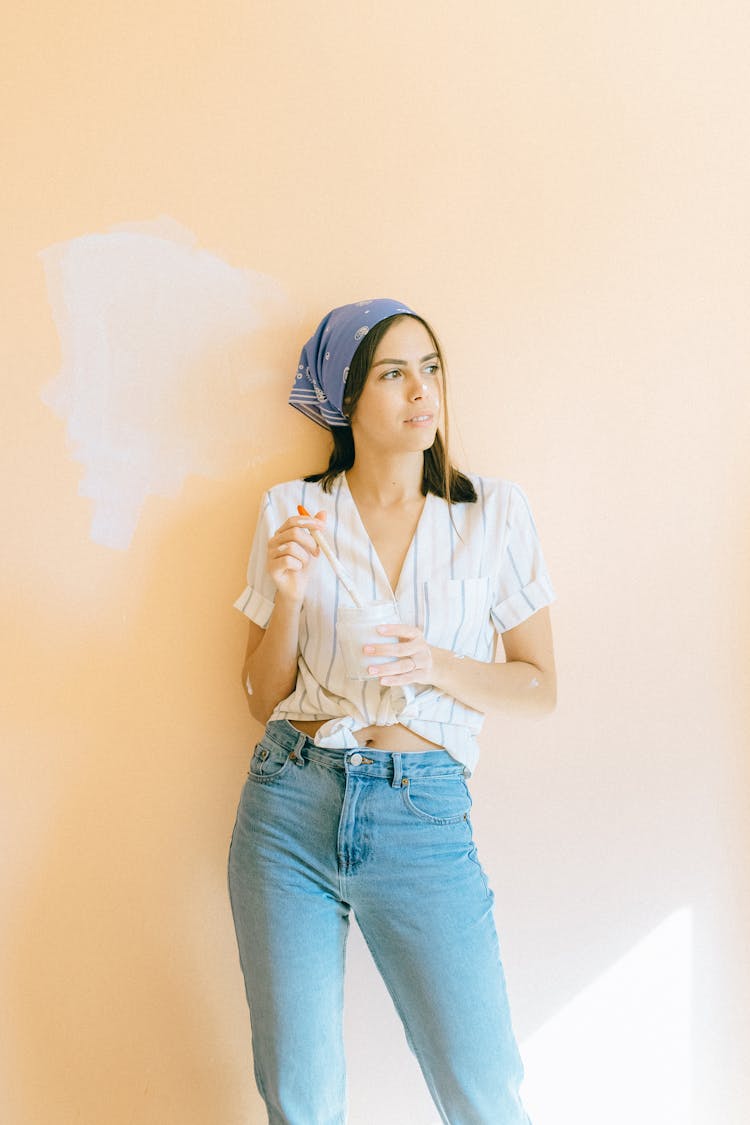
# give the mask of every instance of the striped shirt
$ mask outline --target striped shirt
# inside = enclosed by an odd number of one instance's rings
[[[494,661],[496,634],[511,629],[556,598],[544,560],[529,502],[518,483],[468,474],[477,492],[478,502],[451,504],[429,492],[394,591],[391,587],[342,473],[336,479],[331,493],[325,493],[319,484],[296,480],[277,485],[264,494],[248,566],[246,588],[233,605],[262,628],[268,627],[277,590],[266,569],[267,542],[301,504],[311,512],[327,511],[326,535],[360,591],[374,601],[395,600],[401,621],[420,627],[428,643],[483,662]],[[317,745],[334,748],[357,747],[356,731],[369,726],[400,724],[445,749],[472,772],[479,756],[477,738],[485,716],[448,693],[429,686],[382,687],[377,678],[361,681],[347,677],[337,634],[338,607],[352,604],[350,596],[322,555],[310,574],[300,618],[297,681],[293,693],[277,705],[270,719],[326,720],[314,736]]]

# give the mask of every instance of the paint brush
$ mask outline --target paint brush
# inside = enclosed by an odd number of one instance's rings
[[[364,602],[354,586],[352,579],[342,565],[325,535],[316,529],[308,528],[309,532],[321,550],[328,560],[337,576],[357,607],[362,607]],[[313,518],[303,505],[298,505],[297,510],[300,515],[307,518]]]

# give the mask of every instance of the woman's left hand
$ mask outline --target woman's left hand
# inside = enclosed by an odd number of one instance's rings
[[[373,656],[396,657],[396,661],[390,661],[386,664],[372,664],[368,669],[371,675],[378,676],[383,686],[401,686],[409,684],[431,685],[433,670],[433,653],[421,630],[414,626],[399,623],[391,625],[378,626],[378,632],[390,638],[395,637],[401,638],[398,642],[364,646],[364,654]]]

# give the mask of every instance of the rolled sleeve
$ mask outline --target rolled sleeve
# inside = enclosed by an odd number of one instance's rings
[[[511,496],[499,571],[496,579],[494,600],[491,610],[492,621],[497,631],[502,633],[520,624],[539,609],[554,602],[556,595],[546,565],[529,501],[520,486],[514,483],[511,487]]]
[[[267,549],[268,541],[274,533],[276,524],[270,495],[267,491],[263,497],[251,549],[247,570],[247,585],[232,605],[262,628],[267,628],[274,606],[275,586],[266,569]]]

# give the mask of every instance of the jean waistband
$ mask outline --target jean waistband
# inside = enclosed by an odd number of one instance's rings
[[[348,770],[399,782],[402,777],[468,777],[469,771],[446,750],[424,751],[391,751],[365,747],[338,749],[317,746],[312,738],[296,729],[286,718],[269,722],[266,727],[264,740],[269,740],[281,749],[302,759],[315,762],[326,767],[344,772]]]

